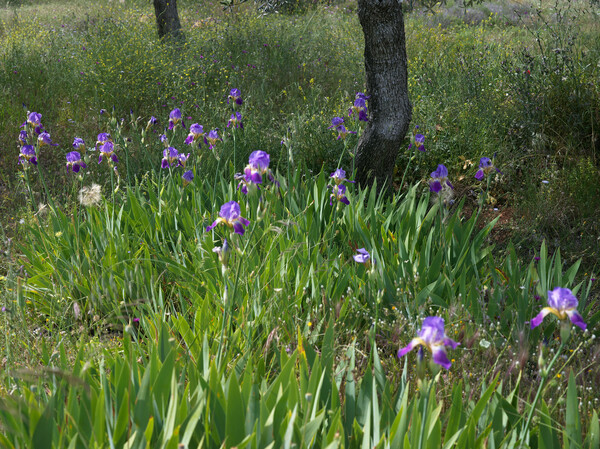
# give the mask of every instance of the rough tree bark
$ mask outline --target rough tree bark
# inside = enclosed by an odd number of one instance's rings
[[[184,38],[184,34],[181,30],[181,24],[178,16],[176,0],[153,0],[158,31],[158,35],[160,39],[169,38],[180,40]]]
[[[356,157],[357,179],[361,185],[371,185],[376,179],[378,191],[385,185],[386,191],[391,187],[395,163],[400,146],[407,132],[412,115],[412,107],[408,97],[407,70],[407,61],[404,24],[402,5],[398,0],[358,0],[358,14],[365,38],[365,50],[366,90],[369,98],[369,122],[358,144]]]

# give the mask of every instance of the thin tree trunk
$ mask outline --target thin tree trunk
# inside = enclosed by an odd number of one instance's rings
[[[376,179],[378,191],[385,185],[386,190],[392,186],[394,168],[400,146],[407,132],[412,114],[412,107],[408,98],[407,61],[402,4],[396,0],[358,0],[358,14],[365,38],[365,54],[366,86],[367,94],[371,96],[369,100],[369,122],[359,142],[356,156],[357,180],[362,185],[371,185]]]
[[[184,35],[181,29],[180,21],[178,16],[176,0],[153,0],[154,5],[159,39],[172,38],[179,40],[184,40]]]

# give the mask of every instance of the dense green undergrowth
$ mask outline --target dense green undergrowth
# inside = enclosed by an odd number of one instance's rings
[[[476,25],[431,26],[433,18],[415,13],[406,18],[414,118],[425,138],[426,152],[402,151],[392,197],[377,197],[374,191],[329,176],[338,167],[350,168],[361,125],[345,117],[357,91],[362,91],[362,35],[351,4],[307,9],[306,14],[258,17],[247,5],[226,14],[213,5],[180,4],[186,43],[176,48],[158,42],[147,3],[61,4],[49,2],[0,11],[1,144],[14,158],[1,158],[3,231],[2,286],[3,372],[0,404],[0,439],[5,447],[461,447],[598,447],[598,298],[594,280],[598,208],[596,144],[598,101],[597,26],[569,2],[556,17],[546,10],[515,25],[493,15]],[[445,319],[445,336],[461,343],[447,354],[452,368],[427,370],[420,353],[397,356],[432,316]],[[571,289],[588,329],[570,331],[551,316],[533,329],[530,324],[556,286]],[[38,111],[56,146],[33,143],[38,165],[23,162],[23,142],[14,144],[28,111]],[[254,150],[269,152],[273,179],[264,170],[260,189],[238,176]],[[437,196],[424,181],[438,164],[446,164],[454,187]],[[184,143],[194,122],[217,130],[221,141]],[[63,164],[76,136],[85,140],[77,175]],[[225,219],[221,207],[234,201],[249,222],[240,236],[241,221]],[[480,181],[474,178],[480,156],[493,156],[498,168]],[[337,115],[357,134],[338,140],[328,127]],[[111,152],[98,164],[101,133],[111,133]],[[170,146],[189,156],[183,168],[162,152]],[[183,121],[168,131],[169,111],[181,108]],[[244,129],[226,122],[235,111],[242,113]],[[228,98],[231,87],[242,89],[242,106]],[[578,233],[561,253],[565,228]],[[26,139],[38,138],[32,126],[26,125]],[[515,244],[502,236],[507,226]],[[219,216],[224,223],[206,230]]]

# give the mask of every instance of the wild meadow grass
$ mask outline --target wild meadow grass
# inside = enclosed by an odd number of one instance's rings
[[[597,195],[596,124],[599,110],[598,71],[597,8],[568,3],[510,23],[493,14],[476,24],[433,25],[434,17],[414,12],[406,18],[415,127],[401,152],[392,196],[381,197],[352,183],[352,157],[362,126],[347,114],[357,92],[363,91],[362,34],[351,3],[309,8],[304,14],[258,17],[250,3],[225,14],[218,4],[179,3],[186,42],[167,45],[156,40],[152,7],[144,2],[72,3],[44,2],[0,10],[1,146],[14,157],[2,158],[2,327],[4,331],[0,439],[5,447],[599,447],[598,293],[595,278]],[[350,134],[338,140],[332,117],[343,117]],[[513,216],[512,243],[497,229]],[[579,236],[560,239],[567,228]],[[235,125],[238,112],[244,128]]]

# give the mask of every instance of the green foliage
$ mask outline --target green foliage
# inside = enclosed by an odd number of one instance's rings
[[[329,173],[340,165],[349,169],[357,135],[339,143],[327,129],[333,116],[345,117],[355,91],[364,90],[355,80],[363,45],[357,18],[340,7],[319,7],[306,15],[255,17],[248,3],[224,12],[193,2],[181,4],[187,42],[179,51],[158,43],[147,2],[90,6],[72,3],[72,21],[48,12],[53,3],[40,3],[19,15],[0,10],[0,94],[7,106],[0,110],[0,143],[10,149],[24,115],[21,102],[40,112],[59,147],[43,147],[39,166],[17,177],[10,157],[0,160],[13,204],[24,199],[30,203],[17,245],[2,233],[3,353],[0,445],[7,447],[293,447],[305,448],[598,447],[597,346],[592,335],[600,317],[588,267],[540,238],[528,247],[540,260],[524,261],[519,242],[496,249],[498,218],[491,218],[486,200],[478,208],[461,194],[472,186],[473,160],[497,152],[501,174],[478,192],[501,207],[511,189],[523,179],[550,179],[528,195],[539,212],[550,216],[553,205],[568,217],[557,229],[581,219],[594,223],[597,180],[595,147],[585,147],[597,108],[595,86],[597,50],[587,32],[582,34],[585,52],[575,44],[558,53],[546,54],[556,26],[533,33],[545,41],[541,50],[520,51],[532,37],[492,16],[476,26],[430,27],[430,19],[414,15],[407,20],[411,94],[428,149],[407,172],[407,188],[386,199],[347,183],[349,206],[332,200]],[[212,150],[194,145],[186,169],[194,170],[195,180],[186,186],[179,168],[159,169],[164,144],[158,139],[170,109],[181,106],[186,125],[199,121],[207,129],[219,127],[223,140]],[[395,352],[414,338],[425,315],[445,317],[447,336],[462,343],[452,354],[452,369],[428,376],[415,369],[415,353],[398,360]],[[566,358],[554,317],[532,331],[529,322],[545,304],[547,292],[558,286],[572,289],[591,332],[572,331]],[[267,181],[246,196],[239,191],[235,175],[254,149],[268,150],[278,185]],[[420,180],[441,162],[449,164],[457,202],[439,201]],[[224,202],[239,201],[242,216],[251,220],[243,237],[221,225],[206,233]],[[89,142],[82,177],[64,175],[64,153],[76,135]],[[90,151],[99,132],[111,132],[119,159],[115,172]],[[243,90],[244,131],[225,127],[231,108],[225,100],[231,86]],[[535,155],[553,154],[550,165],[529,165],[519,148],[531,144]],[[167,143],[183,151],[187,129],[167,132]],[[99,197],[76,202],[77,191],[101,182]],[[526,60],[546,68],[527,77],[513,69]],[[233,250],[225,267],[214,252],[226,239]],[[360,247],[370,251],[370,263],[361,265],[351,258]],[[560,78],[550,73],[554,63],[561,63]],[[153,113],[160,125],[146,124]],[[550,368],[544,358],[555,351]]]
[[[361,380],[352,380],[353,363],[332,371],[318,354],[311,355],[300,348],[288,355],[283,351],[274,368],[278,374],[270,376],[260,355],[248,353],[230,359],[220,368],[214,360],[215,348],[206,337],[201,337],[197,359],[187,357],[172,330],[174,316],[166,322],[156,316],[143,320],[142,325],[155,335],[142,346],[125,333],[119,354],[104,353],[99,364],[90,364],[80,349],[73,366],[73,375],[68,375],[59,369],[47,369],[36,381],[22,382],[17,392],[3,398],[0,413],[4,431],[0,437],[5,447],[169,447],[180,444],[190,447],[292,447],[306,448],[345,447],[468,447],[481,448],[493,443],[497,447],[512,447],[523,421],[510,403],[512,393],[505,398],[500,395],[498,379],[483,385],[479,399],[463,401],[460,384],[455,385],[449,408],[436,399],[435,391],[441,381],[440,375],[425,384],[419,394],[410,395],[406,377],[398,385],[386,378],[375,347]],[[581,422],[578,416],[574,382],[571,376],[568,395],[566,439],[575,444],[581,441]],[[541,424],[531,433],[542,437],[546,447],[552,447],[552,430]],[[345,389],[345,408],[340,408],[339,393]],[[44,383],[51,383],[52,395],[45,392]],[[591,428],[597,428],[597,416],[593,415]],[[354,346],[350,346],[349,355],[354,358]],[[589,445],[596,438],[592,433]]]

